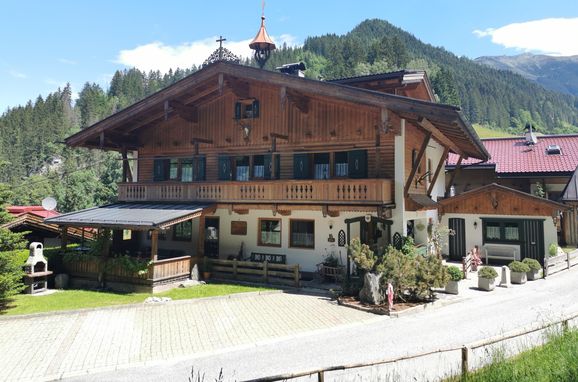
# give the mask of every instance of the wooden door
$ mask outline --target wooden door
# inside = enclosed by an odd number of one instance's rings
[[[219,226],[219,217],[205,217],[205,225],[204,250],[205,256],[213,258],[219,258],[219,233],[220,235]]]
[[[466,256],[465,231],[465,219],[461,218],[449,218],[449,228],[455,232],[455,234],[449,236],[449,256],[451,260],[457,261],[461,261],[462,257]]]
[[[544,229],[542,220],[529,220],[523,220],[523,225],[521,241],[521,257],[526,259],[526,257],[535,259],[543,263],[544,257]]]
[[[367,150],[355,150],[348,153],[348,162],[349,178],[367,178]]]

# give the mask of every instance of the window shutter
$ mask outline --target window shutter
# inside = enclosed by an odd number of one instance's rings
[[[265,154],[264,157],[264,178],[267,179],[271,179],[272,175],[272,154]]]
[[[230,157],[228,156],[219,156],[219,180],[231,180],[232,178]]]
[[[242,106],[241,102],[236,102],[235,105],[235,119],[239,120],[240,118],[241,120],[242,110]]]
[[[205,180],[206,168],[206,157],[202,156],[196,158],[196,170],[194,174],[194,180],[199,181],[203,181]]]
[[[168,173],[167,175],[167,170],[170,164],[170,160],[168,159],[154,159],[153,176],[153,181],[157,182],[158,181],[162,181],[166,180]]]
[[[348,162],[349,178],[367,178],[367,150],[355,150],[348,153]]]
[[[260,105],[258,100],[254,100],[252,104],[253,116],[253,118],[258,118],[260,113]]]
[[[309,154],[294,154],[294,179],[310,179],[310,173]]]

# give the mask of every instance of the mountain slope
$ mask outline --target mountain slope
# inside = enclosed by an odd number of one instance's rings
[[[535,55],[526,53],[514,56],[485,56],[477,58],[473,61],[500,70],[507,70],[511,71],[536,82],[551,90],[578,96],[578,56],[562,57],[557,57],[542,55]]]

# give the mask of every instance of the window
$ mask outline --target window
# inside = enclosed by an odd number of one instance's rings
[[[192,220],[188,220],[181,223],[179,223],[173,226],[173,240],[186,241],[190,241],[192,238]]]
[[[167,235],[167,231],[165,230],[159,230],[158,233],[158,239],[161,240],[166,240]],[[150,241],[152,237],[152,230],[149,230],[147,233],[147,240],[149,240]]]
[[[169,172],[169,179],[172,180],[178,180],[179,160],[174,158],[172,159],[170,159]]]
[[[318,153],[314,155],[314,165],[315,163],[314,170],[315,170],[314,175],[314,179],[328,179],[330,176],[330,166],[329,168],[330,157],[329,153]]]
[[[265,178],[265,170],[264,155],[257,155],[253,157],[253,178],[257,178],[261,179]]]
[[[520,242],[520,223],[516,221],[483,221],[484,237],[484,242]]]
[[[235,167],[236,173],[235,180],[240,181],[248,181],[249,179],[249,169],[250,167],[249,162],[250,164],[249,156],[244,156],[240,157],[236,157],[235,160]]]
[[[281,247],[281,219],[259,219],[259,228],[258,245],[263,246],[272,246]]]
[[[235,103],[235,119],[240,120],[238,119],[258,118],[260,113],[259,101],[254,99],[247,99],[243,100],[240,100]]]
[[[315,247],[314,236],[314,220],[290,220],[290,247],[308,248],[312,249]]]
[[[191,182],[193,179],[193,160],[191,159],[184,159],[181,163],[181,181],[184,182]]]
[[[335,166],[334,171],[335,177],[347,177],[348,175],[348,157],[347,152],[336,152],[335,155]]]

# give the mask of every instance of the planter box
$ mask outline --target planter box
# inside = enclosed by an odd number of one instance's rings
[[[446,284],[445,291],[446,293],[451,294],[455,294],[455,295],[459,294],[459,287],[460,283],[459,281],[455,281],[451,280]]]
[[[511,282],[514,284],[525,284],[527,280],[527,274],[524,272],[511,272]]]
[[[533,281],[542,278],[542,275],[540,270],[532,270],[526,273],[527,276],[527,280]]]
[[[478,288],[482,290],[488,291],[492,291],[495,287],[495,278],[490,279],[482,278],[478,278]]]

